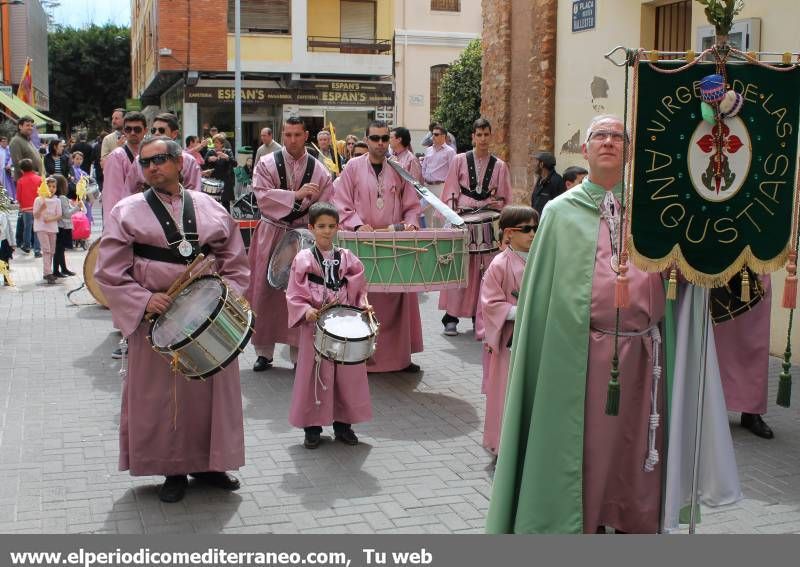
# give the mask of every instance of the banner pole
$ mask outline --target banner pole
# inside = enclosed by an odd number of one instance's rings
[[[698,504],[698,486],[699,466],[703,421],[705,387],[707,376],[708,344],[709,336],[709,289],[703,288],[703,327],[701,335],[701,345],[700,354],[702,358],[700,366],[698,394],[698,402],[696,414],[695,445],[692,474],[690,521],[689,534],[696,534]]]

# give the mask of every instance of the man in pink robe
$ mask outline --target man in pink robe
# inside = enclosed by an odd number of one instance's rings
[[[456,156],[451,163],[442,194],[442,201],[456,211],[467,212],[477,209],[493,209],[499,211],[511,201],[512,195],[509,171],[505,162],[488,153],[492,135],[491,126],[487,119],[479,118],[473,125],[472,137],[474,150]],[[460,317],[469,317],[474,321],[483,271],[487,268],[496,254],[496,250],[488,253],[469,254],[468,287],[441,291],[439,298],[439,309],[445,311],[442,321],[447,336],[458,335],[457,326]],[[470,163],[474,163],[474,174],[470,176]]]
[[[299,354],[293,387],[289,418],[290,424],[305,430],[304,447],[314,450],[319,445],[322,426],[332,424],[336,439],[351,445],[358,444],[358,439],[350,425],[367,421],[373,417],[365,364],[337,364],[316,354],[315,347],[316,324],[321,307],[334,303],[345,306],[366,307],[366,284],[363,265],[353,253],[346,249],[333,248],[332,243],[338,222],[336,209],[328,203],[318,203],[312,210],[309,226],[316,238],[316,246],[299,252],[293,262],[286,296],[290,326],[300,330]],[[333,269],[324,269],[326,261]],[[339,264],[330,263],[338,258]]]
[[[741,412],[741,424],[757,436],[767,439],[774,438],[774,433],[761,417],[767,410],[771,300],[771,279],[768,275],[759,276],[765,295],[752,309],[727,321],[715,325],[714,332],[718,355],[722,383],[727,409],[732,412]]]
[[[181,172],[182,184],[184,188],[194,190],[201,190],[202,175],[202,171],[199,164],[192,154],[184,149],[182,153],[183,159],[183,164]],[[179,124],[177,116],[171,113],[162,113],[155,116],[150,131],[151,135],[161,136],[165,136],[179,143]]]
[[[388,126],[383,121],[372,121],[366,130],[369,153],[349,161],[341,176],[335,181],[334,202],[340,213],[342,229],[369,232],[390,227],[402,230],[415,230],[419,227],[420,204],[415,189],[399,176],[386,161],[386,152],[390,136]],[[370,293],[369,299],[374,308],[376,317],[381,324],[378,346],[375,355],[367,364],[367,372],[419,371],[419,366],[411,362],[411,354],[423,350],[422,330],[417,293]]]
[[[404,169],[411,174],[414,179],[421,183],[424,183],[422,175],[421,165],[417,157],[410,150],[411,139],[409,129],[402,127],[393,127],[390,133],[390,147],[393,156]]]
[[[264,371],[272,366],[276,343],[291,345],[294,359],[298,343],[298,330],[289,328],[285,294],[284,290],[272,288],[267,281],[267,269],[274,250],[286,233],[295,228],[304,228],[308,224],[307,211],[311,204],[320,200],[329,200],[332,189],[330,174],[322,163],[309,156],[305,149],[308,134],[305,124],[300,118],[290,117],[283,125],[283,150],[265,155],[255,166],[253,177],[253,188],[262,217],[252,238],[248,254],[252,276],[247,291],[247,297],[256,316],[256,325],[252,340],[257,356],[253,371]],[[281,154],[277,159],[285,164],[285,186],[278,170],[275,154]],[[303,179],[310,170],[311,176],[307,182]]]
[[[126,137],[125,144],[115,149],[106,156],[103,166],[103,177],[102,206],[104,222],[109,216],[111,211],[118,202],[128,196],[141,192],[144,185],[141,169],[136,160],[139,152],[139,146],[146,133],[146,127],[147,123],[145,115],[139,112],[129,112],[125,114],[123,131]]]
[[[107,216],[104,236],[101,241],[95,276],[108,301],[114,323],[128,340],[128,370],[124,380],[120,424],[120,470],[129,470],[133,476],[162,475],[167,477],[158,494],[163,502],[177,502],[183,498],[188,482],[186,475],[191,474],[199,481],[228,490],[237,490],[239,481],[224,471],[237,469],[244,464],[244,441],[242,407],[238,364],[234,362],[207,380],[187,380],[171,370],[169,361],[153,350],[148,341],[149,322],[143,320],[146,314],[163,314],[172,301],[165,292],[185,271],[185,259],[155,259],[144,245],[170,253],[165,231],[142,193],[121,200]],[[191,197],[199,246],[215,259],[214,268],[233,292],[242,294],[250,276],[240,233],[235,222],[212,198],[202,193],[184,191],[178,181],[182,158],[180,145],[163,137],[142,143],[139,160],[147,162],[143,167],[146,180],[183,235],[183,200]]]

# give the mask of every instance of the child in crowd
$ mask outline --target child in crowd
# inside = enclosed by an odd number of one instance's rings
[[[72,160],[72,173],[75,185],[83,177],[89,175],[81,167],[85,158],[82,152],[76,151],[71,154]],[[87,199],[85,203],[85,211],[90,223],[93,223],[92,212],[92,207],[91,202]]]
[[[496,456],[498,451],[511,351],[510,352],[518,296],[528,255],[538,223],[539,215],[531,206],[505,206],[502,211],[499,222],[506,248],[493,259],[483,277],[479,299],[485,335],[484,346],[489,354],[488,364],[484,364],[484,381],[486,397],[486,409],[483,446]]]
[[[56,249],[56,242],[58,231],[58,221],[62,218],[61,203],[56,195],[57,183],[55,177],[47,177],[46,182],[49,196],[45,197],[41,195],[37,196],[33,205],[34,229],[40,244],[43,257],[43,272],[44,280],[49,284],[56,283],[56,277],[53,273],[53,261]]]
[[[68,191],[68,183],[66,178],[59,174],[52,175],[56,182],[56,195],[60,203],[61,209],[61,217],[58,221],[58,231],[56,241],[56,247],[53,259],[53,275],[57,278],[63,278],[76,275],[67,268],[65,257],[65,250],[68,248],[73,248],[72,241],[72,222],[71,218],[75,212],[79,211],[80,207],[72,205],[67,195]]]
[[[22,241],[16,242],[23,252],[27,254],[33,249],[37,258],[41,257],[40,244],[34,229],[33,205],[37,195],[37,191],[42,182],[42,178],[34,171],[32,159],[25,158],[20,161],[18,165],[22,173],[17,182],[17,198],[19,206],[18,229],[22,225],[23,234]]]
[[[368,421],[373,417],[365,363],[343,365],[334,363],[317,355],[314,347],[315,325],[323,308],[334,303],[371,309],[367,304],[364,266],[350,250],[334,248],[333,243],[339,224],[339,213],[333,205],[325,202],[316,202],[309,209],[309,228],[315,236],[315,245],[298,253],[293,262],[286,294],[290,327],[300,327],[299,351],[289,415],[290,425],[304,428],[305,434],[304,446],[309,449],[318,448],[323,425],[333,425],[335,438],[350,446],[359,442],[350,424]]]

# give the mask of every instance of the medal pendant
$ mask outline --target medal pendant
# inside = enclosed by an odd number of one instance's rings
[[[383,209],[384,205],[384,201],[382,196],[381,196],[376,199],[376,206],[379,210]]]
[[[178,251],[182,257],[188,257],[192,255],[192,250],[193,252],[192,246],[187,240],[183,239],[178,246]]]

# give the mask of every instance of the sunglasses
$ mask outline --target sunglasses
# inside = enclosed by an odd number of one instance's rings
[[[155,134],[157,133],[162,135],[166,134],[167,130],[166,128],[162,127],[153,127],[149,130],[151,134]]]
[[[168,161],[172,160],[174,158],[169,154],[163,153],[161,154],[157,154],[150,157],[142,158],[141,156],[138,160],[142,168],[148,168],[152,164],[158,166],[162,165]]]
[[[523,225],[521,226],[515,227],[511,227],[510,230],[518,231],[524,234],[527,234],[531,232],[535,232],[538,227],[534,225]]]
[[[441,132],[434,132],[433,135],[435,137],[443,136],[444,134]]]
[[[124,132],[129,133],[133,132],[137,134],[143,133],[144,129],[144,128],[140,126],[125,126],[124,128]]]
[[[386,143],[389,142],[390,138],[389,134],[385,135],[378,135],[377,134],[368,136],[368,140],[375,142],[382,142]]]

